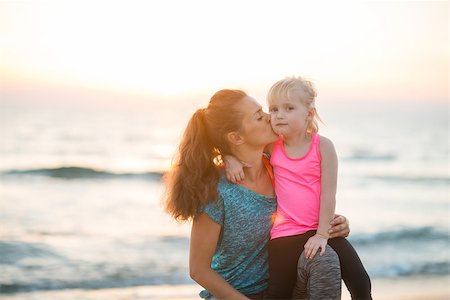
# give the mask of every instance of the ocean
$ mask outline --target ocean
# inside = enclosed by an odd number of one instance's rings
[[[72,289],[102,289],[138,286],[169,285],[175,289],[193,283],[188,274],[189,224],[179,224],[171,220],[162,210],[161,197],[164,190],[162,176],[168,167],[188,118],[198,107],[181,102],[174,104],[158,104],[134,107],[84,106],[58,104],[46,105],[5,102],[0,105],[0,294],[9,295],[26,292]],[[449,275],[449,143],[448,103],[430,102],[329,102],[319,105],[318,110],[325,124],[321,125],[320,133],[334,142],[339,158],[339,173],[336,212],[348,216],[352,232],[349,239],[358,252],[371,278],[436,278]]]

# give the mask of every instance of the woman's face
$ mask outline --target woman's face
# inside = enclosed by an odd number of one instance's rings
[[[270,115],[263,112],[262,107],[254,98],[247,96],[240,101],[237,105],[237,109],[243,112],[242,128],[239,130],[240,134],[244,137],[246,144],[257,146],[264,146],[273,142],[277,139],[277,135],[273,131],[270,122]]]

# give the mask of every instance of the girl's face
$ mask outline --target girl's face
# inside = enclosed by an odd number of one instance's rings
[[[241,134],[244,138],[246,143],[251,145],[260,146],[264,146],[275,141],[277,139],[277,135],[273,131],[270,122],[270,116],[262,111],[261,105],[253,98],[249,97],[244,97],[238,105],[238,109],[244,114],[242,122],[242,127],[240,131]]]
[[[269,110],[271,118],[271,124],[273,129],[278,135],[282,135],[285,137],[293,137],[301,134],[306,133],[308,122],[310,116],[313,112],[306,107],[300,100],[294,99],[296,100],[286,98],[280,99],[274,99],[269,105]]]

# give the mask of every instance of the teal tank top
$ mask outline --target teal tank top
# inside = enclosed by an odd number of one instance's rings
[[[202,208],[203,212],[222,227],[217,247],[212,259],[211,267],[236,289],[244,294],[254,294],[266,290],[268,286],[268,244],[272,222],[272,217],[276,211],[276,198],[262,195],[249,190],[242,186],[228,182],[223,176],[218,183],[218,201],[209,203]],[[203,298],[208,298],[212,296],[206,289],[198,294]]]

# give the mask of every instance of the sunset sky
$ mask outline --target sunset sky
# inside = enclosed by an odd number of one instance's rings
[[[342,99],[448,101],[448,60],[449,56],[448,1],[363,1],[359,2],[337,1],[179,1],[164,1],[0,1],[0,86],[3,100],[15,101],[24,98],[31,100],[37,92],[52,98],[50,91],[71,92],[86,89],[140,95],[150,101],[156,97],[172,99],[184,96],[211,92],[224,87],[242,88],[255,94],[264,96],[271,83],[288,75],[305,75],[316,82],[323,97]]]

